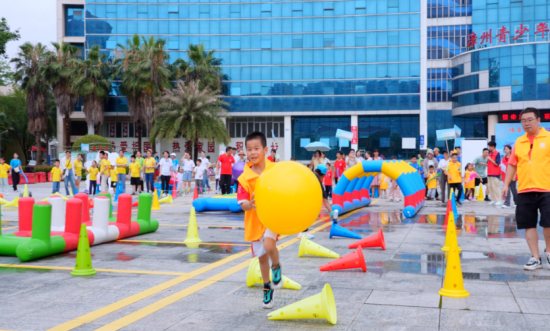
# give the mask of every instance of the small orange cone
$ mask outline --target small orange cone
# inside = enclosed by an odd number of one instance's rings
[[[452,212],[452,204],[451,199],[448,199],[446,214],[445,218],[445,222],[442,228],[443,229],[447,229],[448,225],[449,215],[450,212]]]
[[[365,261],[361,246],[358,246],[356,251],[341,257],[320,267],[320,271],[327,271],[338,270],[361,268],[365,273],[367,270]]]
[[[174,179],[174,182],[172,186],[172,197],[173,199],[177,198],[176,182]]]
[[[376,234],[360,240],[348,245],[348,248],[353,249],[351,248],[356,248],[360,246],[364,248],[369,247],[381,247],[384,251],[386,248],[386,246],[383,234],[382,229],[379,229],[378,233]]]
[[[196,186],[195,186],[193,198],[193,201],[198,198],[198,191]]]

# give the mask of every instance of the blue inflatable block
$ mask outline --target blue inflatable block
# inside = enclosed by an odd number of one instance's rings
[[[197,212],[216,211],[230,211],[236,213],[243,211],[241,207],[238,203],[236,198],[224,198],[206,197],[198,198],[193,201],[193,206]]]
[[[329,238],[331,238],[334,236],[357,239],[362,239],[362,236],[351,231],[333,222],[332,226],[331,227]]]

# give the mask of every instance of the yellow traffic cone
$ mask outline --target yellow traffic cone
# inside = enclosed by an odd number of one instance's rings
[[[299,257],[305,254],[319,256],[323,257],[338,258],[340,257],[340,255],[326,248],[307,239],[308,238],[304,235],[301,240],[299,251]]]
[[[24,184],[24,189],[22,195],[22,197],[29,197],[29,193],[28,191],[27,184]]]
[[[246,281],[247,286],[251,288],[255,283],[264,284],[261,272],[258,258],[253,258],[248,270]],[[283,287],[285,288],[299,290],[301,289],[301,285],[287,277],[283,275],[282,277]],[[272,274],[270,271],[270,280],[272,280]]]
[[[443,251],[448,252],[450,248],[454,246],[455,244],[457,248],[460,253],[462,250],[458,245],[456,229],[454,215],[452,211],[450,211],[449,214],[449,218],[447,226],[447,230],[445,244],[441,249]]]
[[[203,241],[199,238],[197,224],[196,219],[195,208],[191,207],[189,222],[188,227],[187,236],[185,240],[184,239],[184,243],[199,243]]]
[[[151,210],[160,210],[158,195],[156,189],[155,190],[153,194],[153,201]]]
[[[312,296],[292,304],[286,306],[267,315],[269,320],[301,319],[321,319],[325,318],[333,325],[337,323],[337,312],[334,298],[331,287],[326,283],[321,293]]]
[[[173,200],[172,195],[168,195],[168,196],[162,199],[158,200],[158,202],[159,204],[164,203],[168,203],[172,204],[173,202]]]
[[[92,267],[91,256],[88,237],[86,225],[82,224],[79,238],[75,268],[70,274],[74,276],[88,276],[96,274],[98,272]]]
[[[5,204],[4,207],[18,207],[18,205],[19,197],[15,197],[13,200]]]
[[[483,186],[481,182],[479,185],[479,189],[477,197],[477,201],[484,201],[483,188]]]
[[[444,284],[442,289],[437,293],[443,296],[456,298],[467,297],[470,295],[464,288],[463,281],[463,276],[461,268],[459,252],[457,245],[452,245],[449,251],[446,270]]]

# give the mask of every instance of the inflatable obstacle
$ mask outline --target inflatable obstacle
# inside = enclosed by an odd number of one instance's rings
[[[414,168],[404,161],[362,161],[344,172],[333,190],[333,203],[332,208],[342,214],[352,210],[370,205],[371,201],[369,194],[370,185],[375,176],[382,173],[396,181],[404,196],[405,203],[403,213],[407,217],[413,217],[425,203],[425,186],[418,172]]]
[[[230,194],[228,195],[222,195],[210,197],[206,197],[198,198],[193,201],[193,206],[197,212],[216,211],[230,211],[236,213],[243,211],[241,207],[238,203],[236,194]]]
[[[82,201],[88,201],[87,194],[79,193],[77,197],[66,200],[61,197],[50,197],[47,202],[36,202],[33,198],[19,198],[19,231],[12,234],[0,235],[0,255],[16,256],[22,261],[28,261],[43,257],[70,251],[77,249],[82,224],[85,224],[90,246],[107,242],[156,231],[159,225],[158,221],[151,218],[151,207],[152,195],[145,193],[140,194],[137,218],[131,220],[132,197],[128,194],[120,194],[118,198],[118,209],[115,222],[109,222],[111,204],[107,196],[98,196],[94,198],[93,220],[89,221],[89,210]]]

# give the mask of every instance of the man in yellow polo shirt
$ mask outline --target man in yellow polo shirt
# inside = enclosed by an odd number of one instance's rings
[[[108,180],[110,172],[109,173],[110,166],[110,162],[108,159],[108,154],[103,151],[100,151],[100,164],[101,192],[108,192],[109,189],[108,184]]]
[[[518,197],[516,203],[516,221],[518,230],[525,229],[525,237],[532,255],[529,261],[524,266],[524,270],[534,270],[542,268],[542,261],[539,251],[539,239],[537,231],[537,221],[543,229],[543,233],[546,244],[544,255],[550,269],[550,170],[550,133],[540,126],[540,114],[536,108],[526,108],[520,113],[521,123],[525,134],[517,139],[513,147],[506,172],[506,179],[501,193],[504,198],[508,193],[510,184],[517,173],[518,179]],[[540,223],[539,220],[539,210],[540,212]]]
[[[116,160],[117,174],[117,183],[121,184],[122,193],[127,193],[125,192],[126,180],[126,169],[128,166],[128,162],[126,158],[124,156],[124,152],[125,151],[121,150],[119,152],[119,156]]]
[[[445,172],[449,185],[450,189],[454,190],[455,199],[457,204],[461,205],[460,199],[462,192],[462,186],[461,165],[458,161],[458,155],[456,152],[452,154],[451,160],[448,164],[448,168]],[[449,199],[452,199],[453,197],[449,195]]]

